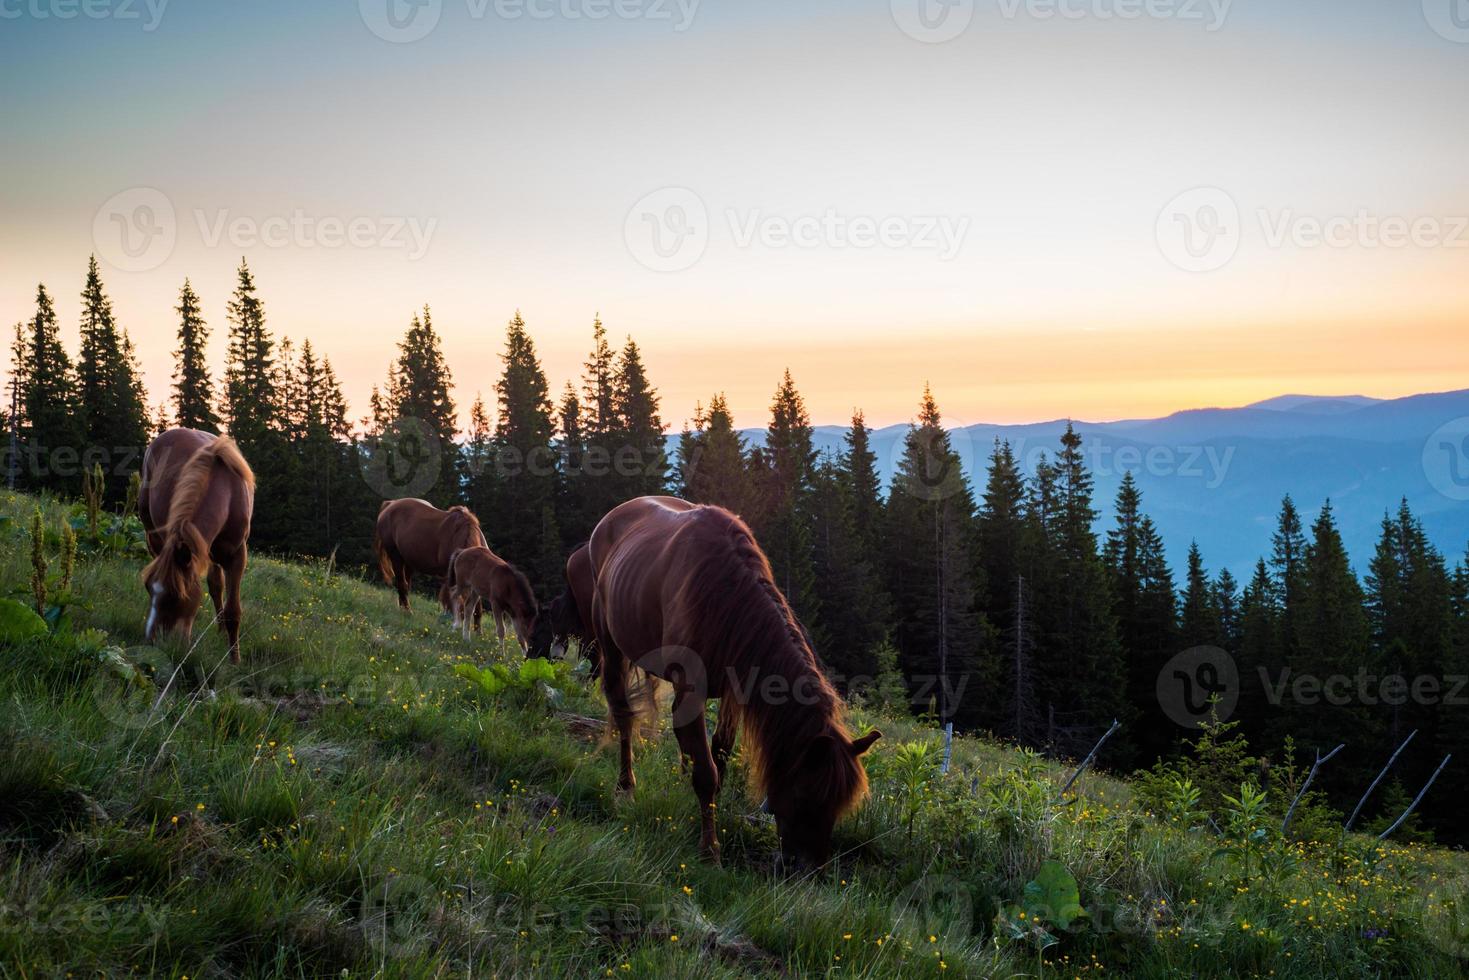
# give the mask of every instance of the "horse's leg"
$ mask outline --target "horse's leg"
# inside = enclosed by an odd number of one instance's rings
[[[620,741],[620,773],[617,790],[630,798],[634,793],[636,782],[633,772],[631,738],[636,719],[636,713],[629,699],[626,684],[627,663],[621,652],[608,640],[598,639],[603,651],[603,663],[602,684],[605,698],[614,723],[618,729]]]
[[[401,610],[405,613],[411,612],[409,597],[411,588],[411,573],[401,558],[392,559],[395,587],[397,591]]]
[[[471,629],[471,606],[477,606],[479,599],[477,593],[467,588],[459,594],[456,601],[463,638],[467,641],[472,640],[473,636]]]
[[[693,714],[692,718],[674,727],[682,755],[692,761],[692,785],[699,802],[701,831],[700,846],[701,854],[717,865],[720,860],[720,851],[715,824],[715,801],[721,782],[721,778],[711,753],[700,696],[692,692],[677,691],[673,704],[675,718]],[[690,699],[699,699],[701,702],[696,712]]]
[[[223,611],[222,602],[222,595],[225,585],[224,569],[217,563],[211,562],[207,576],[208,589],[217,619],[221,617]]]
[[[479,633],[481,629],[481,621],[483,610],[483,602],[477,594],[474,599],[473,610],[473,628],[475,633]]]
[[[225,570],[226,598],[220,617],[222,625],[228,636],[231,663],[240,663],[239,636],[242,616],[241,589],[242,580],[247,562],[247,546],[243,542]]]
[[[738,725],[735,719],[735,710],[731,707],[727,709],[727,698],[721,698],[719,711],[712,742],[712,753],[720,784],[724,782],[728,760],[735,743]]]
[[[503,610],[497,608],[493,608],[493,615],[495,620],[499,655],[503,658],[505,651],[506,631],[505,627]]]
[[[441,581],[441,586],[439,592],[439,599],[442,609],[447,612],[453,613],[451,593],[447,577]]]

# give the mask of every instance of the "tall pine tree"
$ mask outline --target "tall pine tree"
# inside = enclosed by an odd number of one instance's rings
[[[202,313],[198,296],[187,278],[180,291],[179,304],[176,310],[179,317],[178,346],[175,352],[175,368],[173,376],[174,416],[176,424],[181,427],[218,433],[220,420],[215,410],[215,394],[206,361],[206,350],[209,332]]]

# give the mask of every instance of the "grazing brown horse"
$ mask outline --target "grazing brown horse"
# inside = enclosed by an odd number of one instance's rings
[[[463,506],[454,506],[445,511],[421,499],[406,498],[385,502],[381,505],[374,532],[374,548],[384,579],[396,587],[401,609],[408,612],[412,576],[415,572],[442,578],[439,599],[442,608],[453,613],[448,580],[450,557],[463,548],[488,547],[476,516]],[[476,604],[474,622],[479,624],[480,610]]]
[[[594,582],[588,545],[582,544],[572,552],[566,563],[566,587],[547,608],[546,617],[548,621],[553,654],[563,655],[572,639],[577,639],[581,655],[592,664],[592,677],[600,676],[601,661],[590,624]]]
[[[881,735],[874,730],[854,741],[844,725],[840,698],[826,679],[749,528],[737,516],[719,507],[695,505],[672,497],[640,497],[617,506],[599,522],[588,545],[595,581],[591,616],[603,660],[603,686],[620,738],[620,791],[633,792],[631,736],[638,715],[627,690],[630,665],[673,683],[673,723],[682,753],[692,761],[692,783],[701,807],[701,851],[717,863],[719,854],[713,806],[724,775],[710,748],[703,719],[706,699],[722,698],[720,729],[725,739],[742,729],[750,752],[753,789],[766,795],[780,837],[783,860],[795,866],[827,862],[834,823],[861,802],[868,785],[860,757]]]
[[[503,653],[506,632],[505,619],[511,620],[518,641],[523,650],[529,650],[530,640],[536,629],[539,612],[536,597],[527,577],[519,570],[486,547],[475,546],[458,550],[451,555],[446,580],[455,616],[455,626],[462,629],[464,638],[470,640],[472,611],[487,605],[495,621],[500,648]]]
[[[149,643],[158,635],[179,629],[187,640],[202,600],[201,577],[206,576],[217,619],[227,634],[231,662],[239,663],[239,634],[242,610],[239,591],[246,564],[254,494],[254,474],[231,438],[179,427],[161,433],[147,448],[142,468],[139,510],[152,560],[141,575],[151,601],[144,634]]]

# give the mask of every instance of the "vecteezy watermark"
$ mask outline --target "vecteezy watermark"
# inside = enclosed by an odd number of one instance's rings
[[[1213,711],[1222,722],[1232,716],[1238,704],[1241,686],[1237,665],[1227,651],[1214,646],[1197,646],[1181,652],[1169,660],[1158,673],[1155,691],[1158,703],[1166,716],[1180,726],[1189,729],[1197,729],[1200,723],[1208,720]]]
[[[406,416],[394,420],[383,432],[363,440],[359,461],[360,470],[367,485],[383,499],[397,499],[407,497],[422,497],[437,484],[443,468],[443,445],[438,433],[425,421],[415,417]]]
[[[849,216],[829,208],[820,214],[790,216],[765,214],[760,208],[742,213],[729,208],[724,214],[735,246],[744,249],[757,244],[769,249],[792,248],[868,249],[879,248],[936,251],[941,261],[950,261],[959,253],[970,226],[969,216],[923,215]]]
[[[1159,672],[1156,683],[1157,702],[1167,717],[1182,727],[1194,730],[1212,714],[1227,722],[1237,708],[1244,686],[1259,683],[1262,702],[1277,708],[1287,704],[1308,707],[1384,706],[1395,707],[1403,705],[1469,707],[1469,676],[1372,672],[1364,666],[1351,673],[1318,674],[1296,671],[1287,665],[1276,670],[1260,665],[1255,676],[1241,677],[1235,660],[1228,652],[1213,646],[1198,646],[1174,656]]]
[[[1247,224],[1257,224],[1260,239],[1267,248],[1328,249],[1469,249],[1469,215],[1381,215],[1362,208],[1350,214],[1325,215],[1301,213],[1292,208],[1256,208],[1252,222],[1244,221],[1235,198],[1218,187],[1199,187],[1177,195],[1159,212],[1154,231],[1160,252],[1171,263],[1187,272],[1212,272],[1230,263],[1240,247]]]
[[[1223,27],[1234,0],[997,0],[1000,13],[1005,19],[1013,20],[1023,16],[1039,20],[1071,20],[1127,21],[1147,19],[1176,21],[1186,23],[1202,23],[1206,32],[1214,32]]]
[[[1204,31],[1213,32],[1223,27],[1234,0],[997,0],[998,13],[1005,20],[1032,19],[1040,21],[1060,20],[1065,21],[1094,20],[1102,21],[1169,20],[1185,23],[1202,23]],[[926,43],[941,43],[956,38],[970,26],[975,10],[974,0],[891,0],[891,11],[895,23],[908,36]]]
[[[15,20],[26,18],[37,20],[72,20],[80,17],[92,20],[142,21],[142,31],[151,32],[158,28],[170,0],[0,0],[0,19]]]
[[[641,197],[629,210],[624,223],[624,240],[634,259],[654,272],[675,272],[688,269],[700,259],[708,245],[710,230],[707,208],[697,193],[685,187],[664,187]]]
[[[911,38],[926,43],[941,43],[957,37],[967,29],[973,17],[975,6],[974,0],[891,0],[891,13],[896,25]]]
[[[1377,674],[1362,667],[1354,674],[1334,674],[1323,677],[1308,673],[1297,674],[1289,667],[1282,667],[1272,675],[1267,667],[1259,667],[1259,675],[1268,703],[1276,708],[1286,703],[1305,706],[1401,706],[1410,703],[1423,706],[1469,707],[1469,675],[1433,675]]]
[[[162,191],[149,187],[133,187],[113,195],[98,208],[93,220],[93,241],[100,255],[111,265],[125,272],[145,272],[158,268],[171,256],[177,240],[177,223],[173,203]]]
[[[534,20],[601,21],[611,18],[669,24],[674,32],[682,33],[691,27],[701,0],[463,0],[467,15],[472,20],[479,21],[491,16],[502,21]],[[435,30],[443,14],[444,0],[359,0],[359,13],[364,23],[375,36],[392,43],[409,43],[423,39]]]
[[[1469,0],[1422,0],[1423,15],[1430,28],[1441,37],[1452,42],[1469,44]]]
[[[1330,248],[1400,249],[1469,248],[1469,216],[1446,216],[1418,215],[1413,217],[1394,215],[1380,216],[1361,208],[1352,215],[1315,216],[1299,214],[1292,209],[1283,209],[1273,212],[1263,208],[1256,211],[1266,245],[1272,248],[1291,246],[1304,249],[1325,247]]]
[[[228,208],[193,208],[191,214],[202,246],[213,249],[227,244],[231,250],[262,248],[343,249],[378,249],[403,252],[410,262],[425,256],[438,226],[438,219],[407,216],[312,214],[298,208],[288,213],[261,216],[235,214]],[[124,272],[145,272],[158,268],[170,258],[178,241],[179,221],[173,201],[164,192],[152,187],[132,187],[112,196],[99,207],[93,220],[93,241],[101,258]]]
[[[1155,237],[1159,249],[1165,258],[1179,268],[1189,272],[1207,272],[1219,269],[1229,263],[1237,252],[1241,236],[1240,214],[1237,204],[1228,193],[1217,187],[1199,187],[1181,193],[1168,202],[1158,214],[1155,225]]]
[[[232,214],[228,208],[211,211],[195,208],[193,215],[203,244],[212,249],[225,242],[233,249],[268,248],[375,249],[404,250],[409,261],[416,261],[425,255],[438,225],[438,218],[421,219],[414,216],[354,216],[349,218],[333,215],[316,216],[298,208],[287,214],[258,217]]]
[[[969,217],[927,214],[885,215],[846,214],[832,207],[814,214],[770,214],[759,208],[742,210],[728,207],[721,214],[728,239],[735,248],[868,250],[874,249],[934,251],[942,262],[954,259],[962,247],[971,223]],[[703,198],[686,187],[665,187],[641,197],[628,212],[624,224],[624,240],[634,260],[656,273],[687,270],[703,257],[715,229]]]
[[[1444,497],[1458,501],[1469,501],[1469,417],[1461,417],[1452,420],[1439,427],[1425,442],[1422,454],[1423,470],[1431,486]]]

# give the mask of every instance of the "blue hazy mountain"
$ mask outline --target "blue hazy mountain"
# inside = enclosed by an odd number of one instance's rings
[[[1132,471],[1143,493],[1145,511],[1154,518],[1166,542],[1175,572],[1181,569],[1190,541],[1197,539],[1212,573],[1227,566],[1237,577],[1247,577],[1256,559],[1267,554],[1281,498],[1289,492],[1309,521],[1329,497],[1358,574],[1364,574],[1385,515],[1405,496],[1434,543],[1453,564],[1462,558],[1469,543],[1469,408],[1469,390],[1381,400],[1358,396],[1330,397],[1287,395],[1243,407],[1188,410],[1164,417],[1101,423],[1075,422],[1095,478],[1100,533],[1112,525],[1112,502],[1124,471]],[[1066,420],[1019,425],[978,424],[950,431],[977,493],[982,489],[989,452],[997,439],[1009,440],[1030,474],[1043,454],[1054,454]],[[885,486],[890,484],[907,427],[895,425],[876,430],[872,438]],[[835,454],[843,448],[844,427],[820,426],[816,431],[817,449]],[[750,445],[763,441],[763,430],[742,430]],[[1464,427],[1436,436],[1441,428],[1457,421]]]

